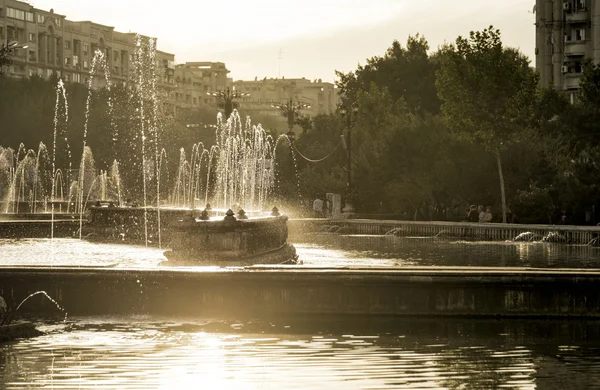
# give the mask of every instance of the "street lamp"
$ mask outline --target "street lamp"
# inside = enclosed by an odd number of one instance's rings
[[[1,74],[2,67],[6,65],[10,65],[12,62],[12,55],[14,50],[19,49],[25,49],[29,46],[26,44],[19,44],[15,41],[10,42],[7,40],[6,44],[2,44],[0,47],[0,72]]]
[[[233,110],[239,108],[239,104],[240,103],[233,101],[242,97],[251,96],[247,93],[241,93],[235,90],[235,86],[232,92],[228,86],[225,91],[212,92],[207,92],[207,95],[215,97],[220,100],[219,105],[218,103],[219,108],[224,108],[225,120],[227,120],[231,114]]]
[[[347,159],[346,166],[347,182],[345,206],[341,211],[346,214],[350,214],[354,212],[354,208],[352,204],[352,187],[351,164],[352,161],[351,156],[351,130],[355,123],[358,115],[358,107],[353,104],[350,108],[342,107],[339,110],[346,128],[346,136],[344,145],[346,149]]]
[[[304,103],[298,102],[295,105],[292,98],[290,98],[289,101],[283,104],[272,104],[272,107],[276,108],[281,110],[281,115],[287,118],[288,125],[289,129],[288,133],[286,134],[292,143],[295,139],[295,134],[293,130],[294,125],[297,117],[300,115],[300,111],[304,109],[310,109],[310,105]]]

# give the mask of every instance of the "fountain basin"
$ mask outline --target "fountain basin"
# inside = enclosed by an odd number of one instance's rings
[[[285,315],[436,316],[497,317],[587,317],[600,318],[600,296],[597,292],[600,281],[600,270],[544,269],[465,267],[413,267],[389,269],[357,268],[310,268],[294,266],[272,266],[268,267],[222,268],[187,267],[150,269],[80,268],[36,267],[0,268],[0,290],[10,307],[35,291],[45,290],[70,316],[124,314],[157,315],[226,316],[266,318]],[[21,315],[65,315],[56,309],[56,305],[43,296],[35,296],[18,310]]]
[[[295,248],[287,242],[288,235],[287,216],[265,217],[226,220],[221,217],[214,217],[206,221],[195,219],[193,214],[199,214],[199,210],[160,208],[160,234],[163,246],[170,248],[165,254],[168,260],[162,265],[205,265],[240,266],[258,264],[270,264],[295,263],[297,259]],[[88,221],[83,227],[83,236],[92,241],[104,241],[144,243],[147,236],[148,244],[154,245],[158,243],[158,231],[159,211],[155,208],[127,207],[92,207]]]
[[[31,322],[25,321],[20,321],[5,325],[0,325],[0,343],[11,341],[16,339],[29,338],[38,336],[42,334]]]
[[[154,245],[158,244],[158,228],[160,220],[160,230],[163,242],[168,243],[171,236],[171,225],[179,221],[191,218],[192,210],[188,209],[163,208],[159,210],[153,207],[135,207],[95,206],[90,208],[87,222],[82,227],[82,236],[91,241],[101,241],[145,244],[148,239],[148,244]]]
[[[295,263],[297,258],[294,247],[287,243],[288,234],[287,223],[287,216],[273,217],[231,221],[219,220],[200,221],[192,219],[171,225],[172,235],[170,246],[171,250],[164,253],[170,265],[200,265],[204,264],[223,265],[249,265],[258,263],[265,264]]]

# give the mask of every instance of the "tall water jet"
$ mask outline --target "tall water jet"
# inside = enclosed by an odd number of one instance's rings
[[[264,201],[273,184],[272,162],[273,158],[273,144],[272,139],[260,125],[254,127],[249,120],[243,125],[238,113],[235,109],[225,123],[219,117],[216,133],[216,148],[214,152],[218,153],[216,171],[216,192],[214,202],[219,207],[228,208],[234,205],[239,205],[247,209],[260,210],[263,206]],[[209,162],[213,159],[209,157]]]
[[[14,154],[6,154],[3,159],[4,163],[8,165],[8,175],[4,175],[8,180],[8,189],[5,199],[4,213],[12,213],[27,212],[32,213],[36,212],[38,208],[38,194],[42,199],[42,207],[45,208],[46,202],[45,197],[48,192],[51,179],[48,166],[49,160],[47,149],[43,143],[39,143],[38,153],[31,149],[27,150],[23,144],[20,145],[14,167],[9,166],[13,163],[8,162],[7,157]]]
[[[82,236],[83,216],[85,203],[84,198],[85,164],[86,154],[91,155],[91,152],[87,146],[87,137],[90,112],[90,106],[93,88],[94,77],[100,69],[104,74],[104,78],[108,92],[108,101],[109,111],[108,115],[112,122],[112,101],[110,95],[111,84],[110,75],[110,71],[106,59],[105,53],[98,49],[94,53],[89,73],[90,76],[88,82],[88,93],[86,103],[86,109],[85,116],[83,140],[82,157],[79,170],[78,189],[79,190],[78,203],[79,207],[77,211],[80,215],[80,240]]]
[[[149,191],[156,191],[157,232],[159,244],[161,246],[160,205],[160,166],[159,161],[162,157],[162,153],[159,147],[159,108],[156,81],[157,77],[156,58],[156,39],[143,37],[138,34],[135,38],[135,49],[130,77],[132,82],[131,95],[131,100],[137,103],[135,109],[139,131],[141,162],[142,186],[142,200],[144,208],[144,229],[147,246],[149,234],[148,217]],[[157,180],[153,190],[149,187],[153,179]]]
[[[60,79],[56,88],[56,95],[53,126],[53,140],[52,163],[52,184],[50,196],[51,202],[51,240],[54,236],[54,221],[55,205],[57,189],[56,185],[60,182],[61,200],[62,200],[63,185],[62,180],[62,173],[59,174],[56,167],[56,161],[58,141],[58,136],[64,136],[65,145],[67,150],[69,166],[69,173],[71,170],[71,153],[66,133],[66,129],[68,122],[68,104],[66,94],[66,90],[63,82]],[[63,102],[61,111],[61,100]],[[60,176],[60,181],[57,180]]]
[[[282,134],[278,136],[277,140],[273,149],[273,159],[275,167],[274,170],[280,173],[280,175],[275,177],[275,186],[277,190],[279,190],[280,196],[282,191],[280,178],[281,176],[281,171],[279,165],[279,160],[277,157],[277,151],[281,141],[285,141],[287,145],[287,149],[289,150],[293,165],[295,182],[296,190],[296,197],[301,198],[300,184],[296,156],[294,150],[292,141],[287,134]]]
[[[0,199],[3,200],[8,198],[8,192],[13,175],[14,171],[14,150],[10,148],[6,148],[0,147]]]

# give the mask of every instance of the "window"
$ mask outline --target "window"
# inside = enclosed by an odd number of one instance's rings
[[[69,57],[64,57],[64,64],[68,66],[72,65],[71,64],[71,58]]]
[[[574,0],[573,5],[574,10],[585,10],[586,8],[585,0]]]
[[[29,42],[35,42],[35,35],[34,33],[30,33],[28,34],[29,38]]]
[[[34,17],[33,13],[29,12],[24,13],[26,14],[26,20],[29,22],[34,22]]]
[[[25,20],[25,11],[20,10],[8,7],[7,8],[7,17],[21,20]]]
[[[29,50],[29,61],[31,61],[35,62],[36,60],[36,52],[33,50]]]
[[[84,55],[87,55],[89,50],[89,45],[87,44],[83,44],[83,51]]]
[[[77,73],[75,74],[73,74],[73,82],[75,82],[80,83],[81,81],[81,75]]]
[[[52,69],[47,69],[46,71],[48,79],[49,78],[51,77],[53,72]]]
[[[193,99],[193,104],[196,105],[197,103],[197,99],[195,96]]]
[[[61,27],[61,24],[62,20],[58,18],[56,18],[54,19],[56,26]]]
[[[39,77],[43,77],[43,70],[42,68],[38,68],[37,70],[37,74]]]
[[[65,73],[64,78],[66,82],[70,82],[71,80],[71,76],[70,74],[66,74]]]
[[[88,67],[88,62],[89,61],[85,60],[83,62],[83,66],[86,70]]]
[[[585,29],[574,29],[572,32],[572,40],[577,41],[584,41],[585,39]]]
[[[37,14],[37,21],[39,24],[43,24],[45,19],[44,15],[40,14]]]
[[[71,49],[71,42],[70,40],[66,40],[65,39],[64,44],[65,49]]]
[[[115,61],[119,61],[119,51],[115,50],[114,52],[114,56],[113,57]]]
[[[78,66],[79,64],[79,57],[77,55],[73,55],[72,59],[73,63],[74,66]]]

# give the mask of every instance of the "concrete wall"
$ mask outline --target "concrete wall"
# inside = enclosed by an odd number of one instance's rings
[[[599,272],[579,272],[560,270],[538,270],[483,268],[406,268],[393,270],[277,268],[256,268],[199,272],[179,269],[147,270],[32,268],[0,270],[0,293],[13,308],[34,291],[45,290],[71,315],[141,314],[152,315],[233,316],[270,317],[283,315],[434,316],[513,316],[542,317],[555,316],[600,317]],[[21,307],[22,314],[64,316],[50,301],[37,295]]]

